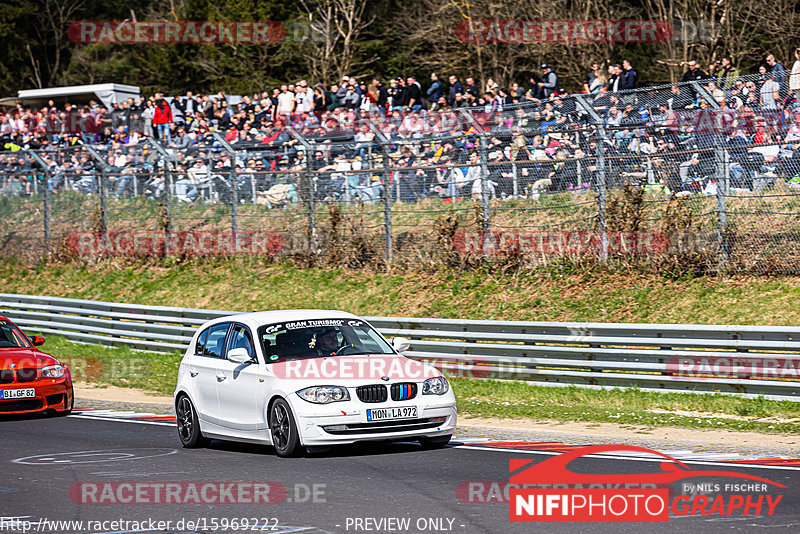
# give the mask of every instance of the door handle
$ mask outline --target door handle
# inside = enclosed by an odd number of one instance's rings
[[[223,373],[221,372],[217,372],[216,375],[217,381],[220,382],[226,379],[227,376]]]
[[[192,377],[196,377],[198,375],[198,371],[193,369],[190,369],[190,376]]]

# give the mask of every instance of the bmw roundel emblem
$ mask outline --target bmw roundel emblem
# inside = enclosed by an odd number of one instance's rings
[[[383,376],[382,375],[381,380],[385,381],[389,381],[389,377],[387,376]]]

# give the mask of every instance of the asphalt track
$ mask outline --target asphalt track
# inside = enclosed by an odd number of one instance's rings
[[[666,523],[511,523],[508,502],[480,502],[482,497],[491,497],[491,483],[481,485],[487,492],[465,497],[464,487],[471,481],[508,481],[510,458],[543,460],[557,454],[552,448],[529,446],[524,451],[477,443],[427,451],[413,442],[337,448],[299,459],[279,459],[269,447],[214,441],[208,449],[181,449],[174,426],[170,422],[115,420],[79,416],[48,418],[36,417],[1,418],[0,453],[0,532],[95,532],[129,534],[136,532],[212,532],[215,518],[218,532],[302,532],[308,534],[362,532],[418,533],[643,532],[800,532],[800,466],[776,466],[686,461],[694,469],[717,469],[754,474],[788,486],[769,493],[784,495],[772,515],[674,516]],[[198,483],[207,482],[272,482],[271,488],[286,488],[285,498],[274,504],[215,503],[95,504],[77,490],[88,485],[119,488],[121,483]],[[658,463],[622,457],[580,458],[578,467],[588,473],[627,474],[658,472]],[[104,528],[55,528],[53,521],[105,521]],[[250,527],[222,530],[222,523],[247,517]],[[174,522],[167,528],[143,528],[148,520]],[[190,528],[176,523],[182,519],[199,523]]]

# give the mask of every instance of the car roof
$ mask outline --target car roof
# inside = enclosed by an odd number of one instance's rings
[[[252,327],[283,322],[324,319],[336,319],[340,318],[344,319],[359,318],[351,313],[336,310],[306,309],[292,309],[290,310],[276,310],[255,312],[236,314],[218,318],[203,325],[204,326],[214,323],[233,321],[244,323]]]

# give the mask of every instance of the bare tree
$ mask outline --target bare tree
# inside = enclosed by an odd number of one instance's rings
[[[327,85],[334,80],[339,80],[353,69],[366,63],[369,59],[358,58],[360,40],[366,28],[375,20],[375,16],[366,16],[367,0],[300,0],[300,4],[307,13],[312,34],[310,42],[304,46],[311,52],[306,57],[311,76]]]

